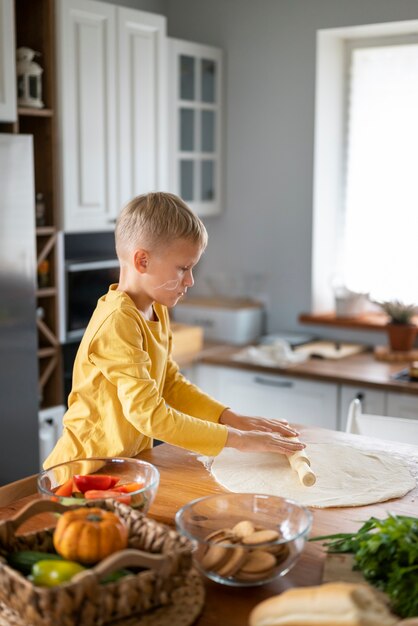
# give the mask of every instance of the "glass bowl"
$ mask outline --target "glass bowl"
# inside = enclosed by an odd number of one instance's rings
[[[176,523],[178,531],[194,542],[195,547],[194,556],[195,564],[208,578],[223,584],[240,587],[259,585],[269,582],[279,576],[283,576],[293,567],[302,551],[312,524],[312,515],[307,509],[294,501],[279,497],[259,494],[243,494],[232,493],[208,496],[192,501],[181,508],[176,515]]]
[[[143,512],[147,512],[156,495],[159,483],[159,470],[153,465],[145,461],[129,458],[87,458],[59,464],[41,472],[38,476],[37,483],[39,493],[43,496],[53,499],[66,505],[82,504],[95,500],[111,498],[127,504]]]

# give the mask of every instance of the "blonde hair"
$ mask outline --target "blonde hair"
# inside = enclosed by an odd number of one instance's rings
[[[200,245],[202,249],[206,248],[208,235],[204,224],[180,198],[174,194],[162,192],[156,192],[137,196],[132,199],[122,210],[117,220],[115,232],[116,251],[119,258],[125,253],[135,250],[138,246],[153,250],[176,239],[185,239]]]

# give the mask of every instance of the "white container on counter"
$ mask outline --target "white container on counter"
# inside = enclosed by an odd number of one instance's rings
[[[256,341],[261,336],[263,331],[264,310],[262,303],[249,299],[235,298],[193,297],[180,302],[171,311],[172,317],[175,321],[196,326],[201,326],[204,330],[205,339],[220,341],[231,344],[242,345]]]

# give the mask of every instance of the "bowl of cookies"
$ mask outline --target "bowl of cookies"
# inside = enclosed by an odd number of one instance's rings
[[[194,560],[197,568],[209,578],[217,582],[231,586],[242,587],[265,584],[279,576],[285,575],[295,564],[303,549],[312,525],[312,515],[306,508],[291,500],[279,497],[260,494],[248,494],[226,493],[203,497],[186,504],[176,513],[176,524],[178,531],[194,543]]]

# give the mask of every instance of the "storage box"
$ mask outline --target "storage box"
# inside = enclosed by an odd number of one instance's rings
[[[172,311],[173,317],[175,321],[202,327],[206,339],[241,345],[253,342],[261,336],[263,331],[264,309],[261,303],[250,299],[232,298],[200,298],[196,297],[181,301]]]
[[[172,353],[174,360],[178,360],[184,357],[196,354],[202,350],[203,346],[203,329],[199,326],[192,326],[173,322],[171,325],[172,334],[173,338]]]

